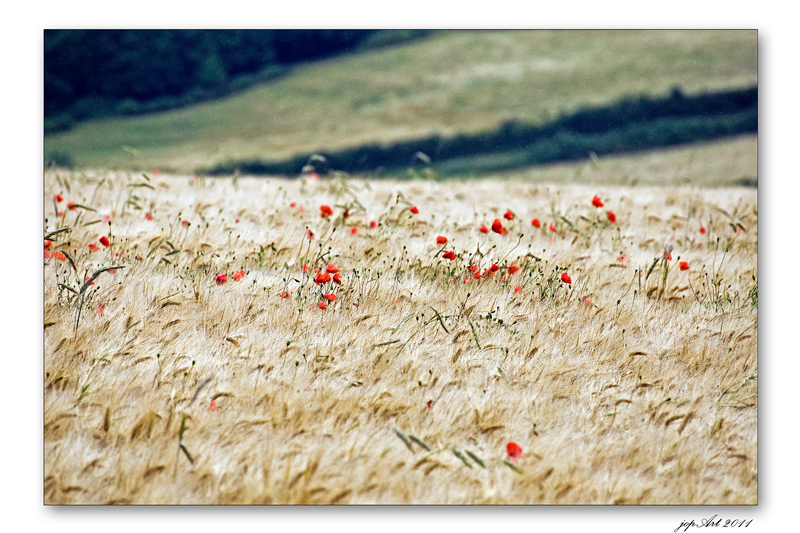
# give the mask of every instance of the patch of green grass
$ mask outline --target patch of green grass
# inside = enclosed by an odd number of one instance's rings
[[[337,149],[378,142],[392,142],[435,134],[448,135],[489,130],[510,119],[540,124],[582,107],[604,105],[635,94],[664,95],[677,86],[689,93],[757,84],[757,31],[734,31],[548,31],[506,31],[444,32],[425,40],[393,48],[374,50],[308,65],[283,78],[219,100],[179,110],[122,119],[102,120],[83,124],[70,131],[45,137],[46,152],[71,154],[76,168],[95,167],[157,168],[192,171],[228,160],[284,159],[300,153]]]

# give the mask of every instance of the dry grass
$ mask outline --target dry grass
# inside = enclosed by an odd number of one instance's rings
[[[430,503],[757,504],[757,191],[739,188],[702,189],[530,184],[521,181],[409,182],[351,180],[208,179],[104,173],[49,172],[44,178],[46,229],[71,228],[53,237],[52,251],[66,251],[79,269],[52,257],[44,262],[44,495],[46,503],[260,503],[289,504]],[[339,267],[343,284],[324,289],[339,296],[325,311],[316,307],[321,291],[299,268],[306,263],[323,269],[329,262]],[[102,273],[88,289],[78,328],[74,293],[88,273],[115,264],[126,268]],[[463,282],[469,264],[501,266],[496,275]],[[441,259],[435,236],[446,235],[459,258],[452,262]],[[665,285],[660,262],[647,274],[668,243],[675,247]],[[519,442],[525,454],[516,465],[505,462],[507,441]],[[510,231],[506,236],[476,231],[499,217]],[[63,194],[64,217],[54,218],[54,194]],[[101,235],[110,235],[111,247],[88,251]],[[320,204],[334,206],[334,217],[320,218]],[[69,200],[98,210],[65,209]],[[589,204],[596,193],[606,202],[601,210]],[[513,222],[501,218],[508,208],[518,216]],[[571,286],[559,280],[562,269],[572,277]],[[534,215],[544,223],[538,231],[529,224]],[[607,221],[608,208],[618,215],[616,225]],[[227,284],[214,283],[220,272],[228,275]],[[247,273],[239,282],[231,277],[240,268]],[[517,274],[506,273],[509,264],[521,266]],[[317,237],[305,240],[307,226]]]

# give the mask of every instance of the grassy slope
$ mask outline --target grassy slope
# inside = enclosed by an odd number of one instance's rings
[[[511,118],[539,123],[583,106],[609,103],[631,94],[662,95],[676,85],[689,92],[748,86],[757,82],[757,32],[751,31],[498,31],[449,33],[397,48],[374,51],[310,65],[285,78],[220,101],[151,116],[89,123],[45,140],[46,151],[69,151],[80,166],[196,169],[229,159],[284,158],[300,152],[340,148],[376,141],[393,141],[437,133],[450,134],[490,129]]]
[[[81,272],[114,263],[127,268],[98,277],[75,335],[75,304],[56,281],[77,286],[69,264],[52,259],[46,262],[44,294],[44,497],[46,503],[509,503],[757,504],[757,379],[758,313],[751,305],[758,263],[758,195],[754,189],[623,186],[538,185],[519,181],[314,181],[242,178],[238,180],[161,176],[150,181],[154,189],[128,186],[143,179],[123,172],[115,174],[45,174],[46,228],[67,225],[74,230],[58,236],[53,248],[70,252]],[[315,308],[321,292],[299,269],[303,263],[323,267],[331,261],[340,268],[344,283],[326,288],[340,297],[326,311]],[[670,241],[676,247],[664,294],[659,298],[660,268],[646,280],[645,272]],[[54,193],[98,211],[68,211],[57,223],[51,212]],[[508,209],[517,215],[504,236],[476,232]],[[345,222],[338,206],[332,219],[321,219],[318,206],[351,203],[355,197],[362,206]],[[470,263],[502,266],[494,277],[462,283]],[[517,473],[504,464],[506,442],[514,440],[525,450]],[[436,235],[446,235],[459,258],[452,263],[437,257]],[[393,429],[416,435],[433,448],[430,456],[414,443],[409,451]],[[89,252],[87,246],[109,231],[104,216],[111,215],[111,247]],[[474,451],[486,464],[466,467],[451,449]],[[177,448],[182,415],[190,416],[182,439],[193,463]],[[429,305],[445,315],[446,331],[436,319],[414,334],[434,314]],[[606,200],[602,211],[588,203],[594,193]],[[191,404],[197,385],[213,374],[213,379]],[[520,271],[503,280],[507,263],[520,265]],[[560,267],[570,272],[572,287],[559,280]],[[302,237],[309,226],[318,236],[310,245]],[[217,287],[214,276],[225,272],[230,281]],[[239,283],[230,278],[238,268],[248,272]],[[606,209],[617,213],[617,224],[607,223]],[[533,215],[545,223],[539,231],[530,226]],[[154,215],[149,222],[129,199]],[[545,229],[551,220],[559,226],[557,235]],[[677,270],[678,260],[689,261],[688,271]],[[382,224],[373,231],[365,223],[373,218]],[[419,205],[419,215],[411,216],[408,205]],[[562,183],[576,170],[563,168]],[[221,410],[206,410],[213,398]]]
[[[752,187],[752,180],[758,176],[758,137],[747,135],[724,140],[634,154],[597,158],[585,163],[567,163],[533,167],[523,170],[491,174],[486,178],[519,179],[533,183],[556,183],[564,185],[571,183],[621,185],[674,186],[690,185],[700,187],[721,187],[738,185],[747,180]]]

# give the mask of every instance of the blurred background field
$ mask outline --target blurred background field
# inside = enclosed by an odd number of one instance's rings
[[[322,54],[334,37],[300,32],[284,32],[223,38],[201,33],[185,43],[184,57],[163,51],[176,41],[158,32],[139,32],[121,48],[132,58],[115,60],[120,72],[84,73],[94,94],[77,99],[56,109],[45,107],[45,159],[75,168],[161,169],[177,172],[202,172],[216,169],[223,174],[260,168],[246,163],[283,161],[298,174],[303,156],[374,146],[379,147],[428,138],[447,139],[468,135],[494,142],[507,129],[547,126],[562,117],[604,107],[612,116],[620,102],[653,99],[668,107],[696,95],[757,87],[757,32],[753,30],[613,31],[441,31],[403,32],[386,30],[353,35],[338,32],[338,49]],[[699,126],[696,120],[666,124],[657,120],[661,108],[653,107],[643,130],[625,131],[627,145],[660,128],[656,141],[675,145],[706,139],[696,164],[713,168],[722,163],[730,169],[730,152],[756,154],[757,110],[720,125],[724,112],[705,113],[717,122]],[[483,177],[493,171],[531,167],[529,154],[516,149],[436,166],[438,154],[424,152],[439,175]],[[69,39],[78,40],[90,55],[91,36],[45,34],[45,96],[56,94],[53,85],[71,86],[70,71],[47,66],[73,62],[79,51],[66,52]],[[615,149],[616,138],[569,138],[553,137],[549,152],[573,144],[570,154],[590,161],[593,143]],[[153,92],[161,85],[173,95],[138,99],[114,87],[112,81],[130,87],[155,83]],[[184,66],[184,85],[196,83],[180,94],[174,84],[175,69],[158,72],[158,57],[196,66]],[[248,50],[266,62],[248,73],[230,59],[236,50]],[[728,175],[728,183],[756,177],[755,159]],[[301,50],[303,42],[323,57],[311,58]],[[412,144],[407,146],[407,160],[414,165]],[[138,75],[130,65],[144,65]],[[119,97],[102,96],[101,89]]]

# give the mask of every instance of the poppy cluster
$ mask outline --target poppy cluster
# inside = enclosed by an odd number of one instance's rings
[[[314,280],[317,285],[321,285],[325,283],[332,282],[341,285],[342,281],[342,278],[338,268],[332,264],[328,264],[325,270],[320,271],[319,269],[314,269],[315,276]]]

